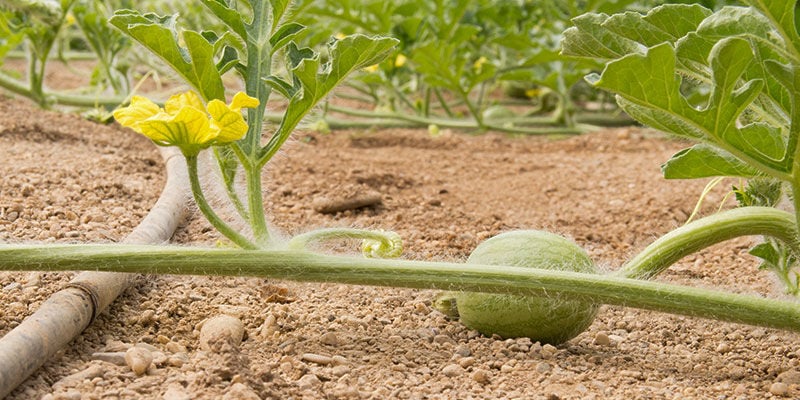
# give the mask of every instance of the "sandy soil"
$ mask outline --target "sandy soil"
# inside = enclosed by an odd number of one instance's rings
[[[86,332],[8,397],[15,399],[256,398],[283,399],[710,399],[790,398],[800,396],[800,337],[793,333],[606,306],[588,331],[558,348],[521,339],[502,340],[483,337],[431,308],[436,291],[293,283],[237,277],[150,276],[117,300]],[[320,227],[341,226],[392,229],[405,238],[407,259],[462,261],[479,242],[500,232],[521,228],[546,229],[568,236],[584,247],[601,267],[611,271],[656,237],[685,222],[706,182],[666,181],[660,177],[659,164],[684,145],[641,129],[618,129],[561,139],[448,133],[436,139],[419,130],[341,131],[329,136],[300,131],[273,164],[264,180],[265,196],[274,226],[288,235]],[[97,125],[74,116],[41,111],[15,101],[1,100],[0,115],[0,240],[7,242],[117,242],[140,221],[159,194],[163,181],[159,155],[149,141],[119,127]],[[745,253],[755,239],[744,237],[684,259],[660,277],[665,281],[780,297],[780,290],[765,273],[756,272],[757,261]],[[12,329],[72,277],[73,273],[0,273],[0,335]],[[207,349],[199,344],[204,320],[221,315],[233,316],[243,323],[243,341]],[[314,202],[367,192],[380,193],[382,205],[326,215],[315,211]],[[220,237],[196,215],[175,236],[176,243],[211,247]],[[134,345],[154,357],[145,374],[138,377],[120,355]],[[703,212],[712,212],[723,199],[725,187],[711,193]],[[356,252],[358,243],[341,243],[326,251]]]

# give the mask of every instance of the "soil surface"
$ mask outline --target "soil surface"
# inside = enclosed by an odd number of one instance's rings
[[[793,333],[604,305],[592,328],[558,348],[522,339],[486,338],[431,308],[437,291],[296,283],[238,277],[147,276],[116,301],[77,339],[11,394],[9,399],[258,399],[758,399],[800,397],[800,336]],[[566,138],[514,137],[491,133],[479,136],[450,132],[434,139],[424,130],[354,130],[325,135],[299,131],[273,163],[264,179],[266,205],[275,228],[288,236],[320,227],[356,227],[394,230],[404,238],[406,259],[463,261],[481,240],[512,229],[545,229],[567,236],[583,246],[602,269],[612,270],[663,233],[684,224],[704,186],[704,181],[664,181],[658,165],[686,144],[640,129],[624,128]],[[151,208],[163,185],[162,161],[150,141],[118,126],[97,125],[74,115],[45,112],[8,99],[0,101],[0,239],[5,242],[120,242]],[[781,298],[781,290],[746,252],[757,238],[742,238],[680,261],[658,278],[665,281]],[[75,273],[0,272],[0,335],[12,330]],[[213,247],[221,238],[196,214],[175,234],[175,243]],[[381,205],[329,214],[318,213],[319,203],[370,194],[380,195]],[[235,331],[240,320],[242,339],[205,342],[213,323]],[[733,181],[724,183],[707,197],[702,213],[715,212]],[[342,242],[320,251],[357,253],[359,243]],[[151,363],[137,364],[124,358],[125,351]],[[139,376],[132,368],[145,368]]]

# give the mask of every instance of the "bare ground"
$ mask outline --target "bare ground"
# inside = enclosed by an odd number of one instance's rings
[[[255,398],[294,399],[633,399],[756,399],[800,396],[800,337],[794,333],[607,306],[589,330],[557,349],[523,339],[505,340],[482,337],[431,308],[436,291],[294,283],[237,277],[148,276],[111,305],[86,332],[8,397],[15,399]],[[329,136],[300,131],[273,164],[264,180],[265,197],[274,227],[288,235],[322,227],[340,226],[392,229],[405,238],[407,259],[462,261],[481,240],[511,229],[547,229],[574,239],[606,270],[613,270],[656,237],[685,222],[706,182],[661,179],[658,165],[684,145],[640,129],[617,129],[560,139],[489,134],[477,136],[449,132],[435,139],[422,130],[339,131]],[[74,116],[41,111],[17,102],[1,100],[0,113],[0,240],[7,242],[117,242],[139,222],[156,199],[163,184],[160,157],[148,140],[115,126],[100,126]],[[659,278],[664,281],[781,297],[780,290],[765,273],[756,272],[757,261],[745,253],[755,239],[743,237],[682,260]],[[72,277],[73,273],[0,273],[0,335],[12,329]],[[199,334],[204,320],[219,315],[231,315],[243,321],[244,341],[210,351],[200,349]],[[368,192],[379,192],[383,205],[332,214],[319,214],[314,202]],[[197,215],[175,235],[176,243],[211,247],[221,238]],[[124,351],[137,344],[155,357],[146,374],[138,376],[119,358],[103,359],[96,353]],[[703,213],[713,212],[723,200],[726,187],[710,194]],[[325,251],[356,252],[358,243],[340,243]]]

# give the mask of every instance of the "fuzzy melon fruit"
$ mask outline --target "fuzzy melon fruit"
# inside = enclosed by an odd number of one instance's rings
[[[572,300],[561,294],[550,294],[546,297],[539,297],[470,292],[454,293],[455,302],[460,320],[466,326],[488,336],[495,334],[505,338],[528,337],[541,343],[560,344],[578,335],[590,326],[598,312],[598,305]],[[523,230],[504,233],[489,239],[477,246],[468,259],[467,264],[499,265],[571,271],[587,273],[599,273],[585,251],[573,242],[556,234],[534,230]]]

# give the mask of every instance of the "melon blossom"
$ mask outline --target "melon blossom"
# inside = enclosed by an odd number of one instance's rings
[[[147,98],[133,95],[129,106],[115,110],[113,115],[120,124],[146,136],[159,146],[178,146],[185,156],[196,156],[201,150],[214,145],[224,145],[241,139],[246,133],[248,126],[241,113],[241,108],[256,108],[259,104],[259,100],[238,91],[229,105],[215,98],[206,105],[194,91],[188,91],[169,97],[163,109]]]

